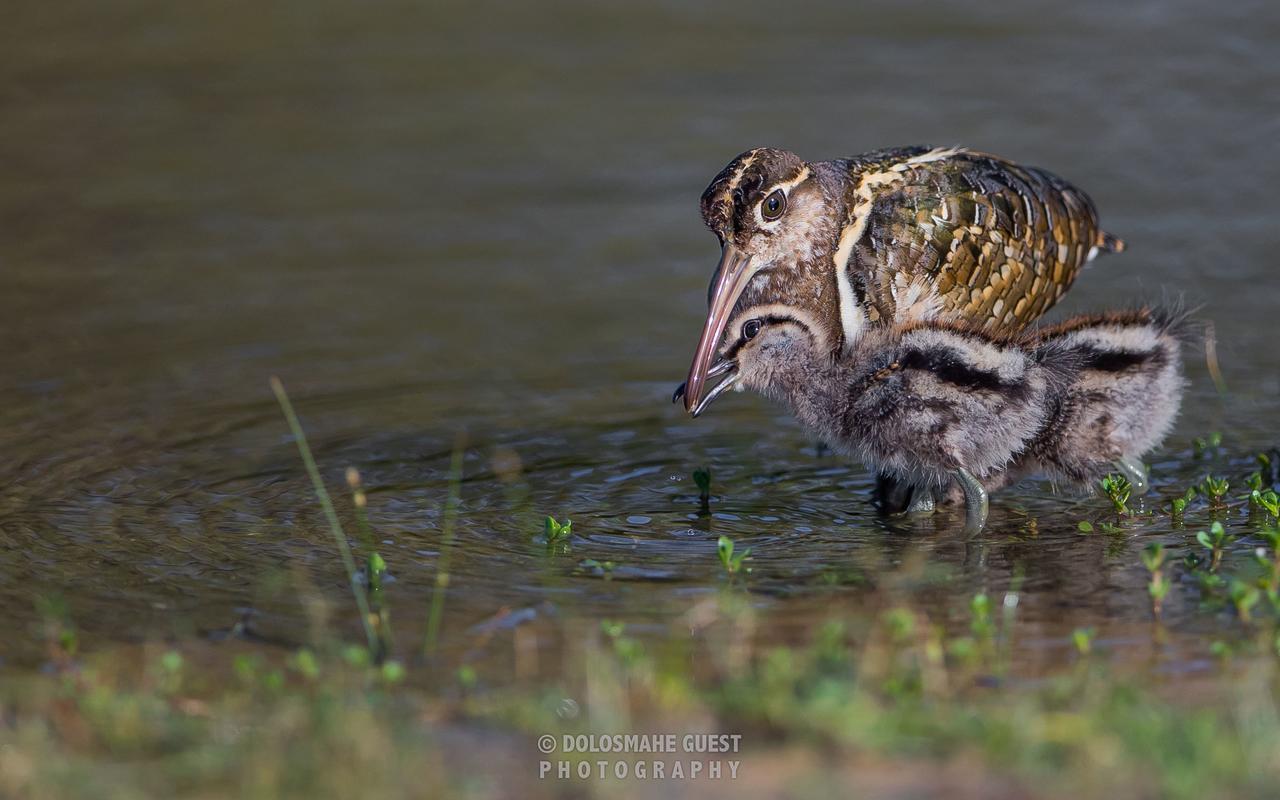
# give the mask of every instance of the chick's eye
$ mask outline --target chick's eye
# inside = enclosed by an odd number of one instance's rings
[[[743,324],[742,335],[747,340],[754,338],[760,331],[763,325],[762,321],[758,319],[752,319]]]
[[[761,213],[764,219],[768,221],[773,221],[779,219],[786,210],[787,201],[785,193],[780,189],[778,189],[769,194],[761,203]]]

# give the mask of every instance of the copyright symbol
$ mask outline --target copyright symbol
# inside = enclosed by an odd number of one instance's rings
[[[555,752],[555,740],[553,736],[548,734],[544,734],[537,739],[537,746],[541,753],[548,754]]]

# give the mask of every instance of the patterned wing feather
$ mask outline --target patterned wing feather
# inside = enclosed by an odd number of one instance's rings
[[[909,318],[921,312],[980,325],[993,332],[1014,332],[1028,325],[1051,307],[1070,286],[1095,247],[1118,250],[1121,244],[1100,232],[1095,208],[1086,194],[1048,172],[964,149],[910,151],[911,156],[860,165],[852,207],[866,215],[848,267],[861,287],[873,318]]]

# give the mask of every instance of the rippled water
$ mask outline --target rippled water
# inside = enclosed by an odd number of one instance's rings
[[[667,402],[692,353],[717,247],[698,219],[696,197],[725,161],[750,146],[771,143],[819,160],[910,142],[964,143],[1053,169],[1089,191],[1130,252],[1097,261],[1069,296],[1067,311],[1175,295],[1214,322],[1229,394],[1217,396],[1198,351],[1187,352],[1192,386],[1178,430],[1154,461],[1156,491],[1173,495],[1209,470],[1239,476],[1252,470],[1252,453],[1280,443],[1280,358],[1272,330],[1277,306],[1274,143],[1280,139],[1280,15],[1270,3],[990,4],[978,6],[828,3],[784,19],[774,5],[573,3],[526,5],[158,4],[130,2],[10,9],[0,59],[0,331],[0,589],[11,658],[35,658],[33,596],[57,593],[94,640],[218,634],[246,618],[266,641],[305,641],[308,622],[300,598],[315,591],[345,609],[344,578],[266,380],[279,373],[290,388],[332,487],[353,464],[371,489],[370,511],[393,575],[394,612],[410,631],[422,617],[437,560],[450,450],[466,435],[464,482],[446,636],[462,642],[502,608],[661,622],[724,584],[714,547],[720,533],[753,548],[752,598],[778,631],[801,631],[834,610],[905,598],[962,613],[972,592],[1020,586],[1024,662],[1052,664],[1073,627],[1093,624],[1115,648],[1151,646],[1140,547],[1153,536],[1181,550],[1189,537],[1159,518],[1119,536],[1080,535],[1076,522],[1105,517],[1105,502],[1032,483],[997,495],[989,529],[966,540],[955,517],[886,521],[870,511],[866,471],[817,450],[781,412],[746,394],[727,398],[694,423]],[[1189,588],[1172,599],[1162,670],[1194,670],[1224,616],[1200,613]],[[571,554],[549,558],[532,538],[546,513],[574,519]],[[712,514],[702,514],[688,473],[706,463],[715,474]],[[1189,440],[1214,428],[1226,433],[1222,454],[1197,460]],[[582,560],[615,561],[610,580]]]

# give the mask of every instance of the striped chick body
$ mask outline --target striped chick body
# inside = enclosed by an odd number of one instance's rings
[[[1140,458],[1159,445],[1173,424],[1184,387],[1180,350],[1180,324],[1176,315],[1144,310],[1074,318],[1058,326],[1007,337],[955,323],[924,321],[875,328],[860,338],[855,347],[833,357],[822,329],[808,316],[774,303],[743,310],[732,323],[720,350],[721,363],[731,365],[733,382],[787,404],[800,422],[837,449],[922,492],[942,489],[943,500],[982,496],[1027,472],[1044,472],[1071,483],[1088,483],[1113,470],[1117,461]]]
[[[1074,317],[1054,326],[1033,332],[1039,358],[1075,361],[1074,377],[1055,400],[1055,412],[1022,459],[1021,471],[1043,472],[1071,484],[1089,484],[1114,471],[1116,462],[1139,460],[1160,445],[1174,425],[1185,388],[1181,349],[1187,325],[1179,313],[1160,310],[1138,310]]]
[[[965,469],[984,482],[1000,474],[1034,439],[1053,406],[1053,398],[1070,377],[1065,365],[1057,361],[1041,362],[1021,346],[928,323],[918,323],[906,329],[889,328],[863,338],[846,360],[848,372],[839,382],[848,384],[847,404],[826,432],[829,441],[840,442],[846,450],[883,472],[916,485],[949,485],[956,470]]]
[[[995,480],[1029,447],[1055,408],[1055,399],[1072,378],[1070,358],[1044,360],[1019,342],[932,321],[903,326],[881,326],[860,339],[855,349],[833,358],[825,354],[821,332],[815,332],[804,317],[786,315],[777,305],[747,309],[737,323],[745,330],[752,330],[750,323],[763,323],[758,334],[725,347],[725,356],[735,361],[740,384],[788,405],[801,423],[835,447],[882,471],[912,483],[940,487],[950,483],[957,470],[965,470],[981,480]]]

